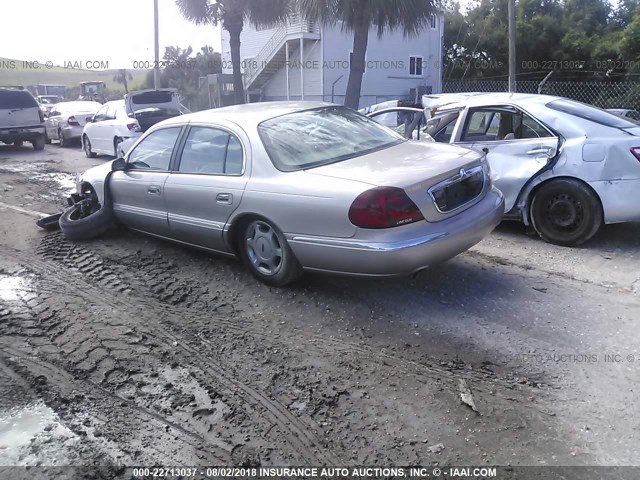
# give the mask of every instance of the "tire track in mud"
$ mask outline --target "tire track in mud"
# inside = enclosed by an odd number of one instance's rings
[[[160,459],[176,465],[183,464],[195,464],[198,459],[208,462],[228,464],[231,458],[231,453],[211,444],[207,440],[153,412],[125,399],[94,383],[81,380],[47,361],[25,354],[13,345],[2,345],[0,352],[0,366],[13,372],[23,385],[32,385],[34,390],[45,398],[45,403],[56,406],[58,411],[71,422],[72,431],[85,437],[89,431],[92,442],[103,446],[105,450],[113,450],[111,437],[117,440],[124,438],[130,439],[131,447],[118,453],[130,454],[132,462],[147,463]],[[92,403],[99,403],[99,411],[92,407],[82,408],[83,412],[90,412],[81,425],[73,422],[75,416],[74,409],[68,410],[66,406],[70,404],[70,399],[82,402],[89,398]],[[156,453],[155,457],[134,449],[137,442],[143,443],[146,450],[150,450]],[[170,445],[176,440],[181,441],[181,448],[179,452]],[[126,416],[128,422],[112,422],[119,416]],[[101,425],[108,433],[96,433],[96,425]],[[91,424],[94,428],[82,428]],[[129,424],[132,419],[134,425]]]
[[[161,319],[175,326],[170,317],[180,318],[180,326],[184,327],[190,322],[214,323],[230,332],[268,338],[272,338],[261,328],[253,328],[244,317],[236,321],[221,316],[213,317],[195,310],[191,306],[203,311],[217,310],[229,306],[229,302],[215,303],[201,299],[208,289],[198,286],[194,281],[182,282],[171,273],[175,268],[175,263],[155,254],[152,258],[136,259],[134,254],[120,261],[137,273],[127,280],[138,284],[133,288],[129,282],[126,290],[145,288],[154,298],[162,303],[162,308],[168,317]],[[512,401],[517,393],[514,383],[498,378],[490,369],[468,370],[462,363],[444,366],[433,363],[424,364],[397,356],[356,342],[333,337],[328,338],[311,333],[287,324],[287,334],[299,340],[290,341],[280,336],[272,339],[288,346],[295,346],[311,337],[311,344],[331,355],[337,351],[345,353],[357,353],[383,365],[392,366],[424,383],[437,379],[457,389],[460,376],[475,384],[474,390],[487,392]],[[91,279],[109,288],[113,287],[112,279],[116,277],[123,281],[123,272],[116,272],[117,265],[113,265],[96,253],[76,244],[69,243],[59,234],[51,234],[45,238],[38,252],[47,258],[65,262],[71,268],[78,266],[83,273],[88,273]],[[501,386],[509,390],[507,396],[495,391],[496,386]],[[200,335],[196,340],[207,345],[213,345]],[[128,299],[132,303],[141,303],[134,299]],[[522,392],[522,398],[527,397],[527,392]],[[490,386],[483,384],[491,380]]]
[[[83,248],[76,248],[62,239],[54,241],[55,249],[48,245],[51,236],[47,236],[39,253],[52,259],[54,263],[26,253],[16,252],[17,256],[33,271],[43,276],[43,283],[52,281],[67,290],[69,289],[69,278],[73,280],[73,291],[87,303],[116,310],[120,316],[128,316],[142,321],[153,328],[153,335],[159,336],[175,349],[179,349],[191,359],[192,366],[201,370],[208,380],[220,384],[228,393],[225,398],[246,406],[255,412],[249,417],[255,421],[264,415],[271,425],[276,425],[286,442],[290,444],[293,453],[302,458],[308,464],[322,464],[339,463],[336,455],[326,449],[323,442],[319,440],[314,432],[284,406],[277,401],[273,401],[252,387],[232,377],[218,364],[202,354],[198,349],[188,344],[165,328],[161,322],[162,318],[179,312],[162,306],[136,301],[126,297],[127,289],[115,274],[89,251]],[[110,290],[122,291],[124,295],[115,295]],[[98,288],[87,281],[87,278],[98,283]],[[183,316],[186,312],[183,309],[179,314]],[[67,268],[61,269],[61,264]]]
[[[198,294],[204,291],[196,280],[185,285],[173,267],[173,263],[158,256],[150,260],[143,255],[141,262],[132,255],[124,257],[127,268],[91,249],[91,244],[69,243],[59,234],[51,234],[44,237],[37,254],[15,252],[15,258],[42,278],[42,291],[69,293],[78,302],[110,312],[107,318],[135,318],[136,330],[129,334],[137,338],[147,336],[160,342],[158,348],[182,353],[177,358],[207,384],[214,384],[223,397],[246,413],[246,420],[256,426],[259,435],[289,457],[319,464],[340,463],[330,449],[335,448],[346,458],[340,443],[332,439],[320,440],[315,420],[317,409],[302,418],[295,417],[281,401],[280,393],[263,394],[248,385],[253,373],[239,375],[236,380],[233,363],[227,367],[210,357],[216,358],[216,346],[204,337],[211,329],[202,329],[206,325],[214,325],[216,332],[229,332],[234,340],[252,336],[274,344],[295,347],[309,343],[310,347],[330,358],[345,353],[346,364],[362,362],[375,364],[374,369],[408,376],[432,390],[442,391],[443,384],[449,385],[448,391],[456,397],[459,378],[466,378],[475,392],[483,392],[506,405],[515,403],[536,413],[548,414],[527,396],[538,396],[544,391],[498,379],[493,372],[451,368],[405,359],[356,342],[332,337],[326,338],[289,325],[280,332],[266,329],[253,319],[235,315],[228,318],[206,314],[204,306],[224,305],[227,292],[222,293],[223,301],[213,305],[209,294]],[[186,285],[190,290],[188,295],[165,295],[166,291],[152,289],[158,270],[165,270],[165,275],[172,278],[171,291],[183,292]],[[329,391],[328,408],[333,408],[342,393]],[[116,365],[103,376],[118,376],[123,367]],[[245,432],[246,423],[241,419],[234,426]],[[152,297],[151,301],[144,301],[145,296]],[[320,410],[320,416],[325,415],[326,410]]]

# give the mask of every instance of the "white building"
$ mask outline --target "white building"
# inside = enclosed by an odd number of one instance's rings
[[[339,103],[343,103],[349,75],[349,61],[353,43],[353,32],[342,31],[340,24],[330,27],[302,21],[299,17],[294,17],[285,25],[272,28],[258,29],[250,25],[245,25],[241,37],[241,58],[248,101],[289,100],[318,100]],[[429,26],[417,37],[404,37],[401,29],[385,33],[380,39],[374,27],[370,30],[366,58],[366,69],[363,77],[360,103],[361,107],[388,100],[401,98],[412,99],[423,93],[440,93],[442,86],[443,11],[433,15]],[[222,30],[222,51],[223,73],[232,73],[228,31]]]

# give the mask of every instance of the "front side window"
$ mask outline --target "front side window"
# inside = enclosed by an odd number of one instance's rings
[[[350,109],[343,107],[324,107],[287,114],[264,121],[258,127],[259,134],[270,158],[276,167],[282,171],[292,171],[315,167],[344,160],[393,146],[403,142],[403,137],[373,120]]]
[[[413,76],[422,76],[423,57],[419,56],[410,56],[409,61],[409,74]]]
[[[172,127],[154,131],[142,140],[129,155],[127,162],[130,169],[164,170],[168,170],[174,146],[180,133],[181,127]]]
[[[424,132],[430,134],[436,142],[449,143],[451,139],[459,114],[459,112],[446,113],[448,114],[437,115],[429,119],[425,127]]]
[[[107,112],[109,107],[106,105],[102,106],[97,112],[94,117],[94,122],[99,122],[105,120],[107,117]]]
[[[186,173],[221,174],[240,174],[242,170],[242,150],[239,140],[234,136],[223,130],[207,127],[192,127],[188,134],[182,154],[178,171]]]

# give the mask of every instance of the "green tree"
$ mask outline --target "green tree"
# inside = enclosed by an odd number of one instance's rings
[[[631,25],[639,0],[623,0],[618,9],[614,12],[607,0],[519,0],[516,6],[516,41],[517,73],[527,76],[519,78],[535,79],[537,73],[540,80],[550,70],[557,69],[554,78],[575,76],[577,70],[592,71],[598,65],[607,65],[606,60],[620,60],[624,52],[633,51],[634,42]],[[504,77],[508,74],[507,0],[480,0],[463,15],[455,4],[449,6],[445,16],[445,79]],[[622,25],[627,25],[629,35],[626,43]],[[605,67],[598,72],[603,76],[610,74]]]
[[[379,38],[386,32],[401,28],[406,36],[417,36],[429,23],[431,16],[435,11],[433,0],[297,0],[302,14],[307,18],[328,25],[334,25],[341,20],[344,29],[353,32],[354,37],[349,76],[344,105],[353,108],[358,108],[360,98],[362,79],[365,68],[365,57],[367,48],[369,31],[371,27],[376,27]]]
[[[194,51],[190,46],[185,49],[175,46],[165,47],[158,85],[162,88],[176,88],[181,98],[190,110],[194,111],[208,108],[209,104],[207,91],[204,87],[200,88],[200,79],[210,74],[221,73],[221,55],[209,46],[204,46],[194,55]],[[153,70],[149,70],[143,88],[153,88],[154,80]]]
[[[223,29],[228,31],[230,39],[230,46],[233,75],[233,86],[236,104],[245,103],[245,97],[241,70],[240,49],[240,36],[246,20],[256,26],[271,26],[285,21],[289,13],[290,0],[175,0],[183,16],[188,20],[198,25],[217,25],[221,23]]]
[[[113,77],[113,81],[117,83],[122,84],[125,90],[125,94],[128,93],[128,81],[133,79],[133,76],[125,69],[119,69],[115,75]]]

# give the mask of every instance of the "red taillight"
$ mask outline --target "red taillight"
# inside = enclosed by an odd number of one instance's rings
[[[67,121],[68,125],[73,126],[80,126],[80,123],[76,120],[74,116],[70,116]]]
[[[41,123],[45,121],[44,114],[42,110],[38,109],[39,116],[40,122]]]
[[[633,147],[630,149],[631,153],[635,156],[636,160],[637,158],[640,162],[640,147]]]
[[[364,192],[357,197],[352,204],[349,211],[349,219],[356,227],[376,229],[393,227],[418,221],[425,218],[415,204],[402,189],[395,187],[378,187]]]
[[[127,128],[131,131],[133,132],[137,132],[141,131],[140,127],[138,123],[129,123],[131,124],[127,124]]]

